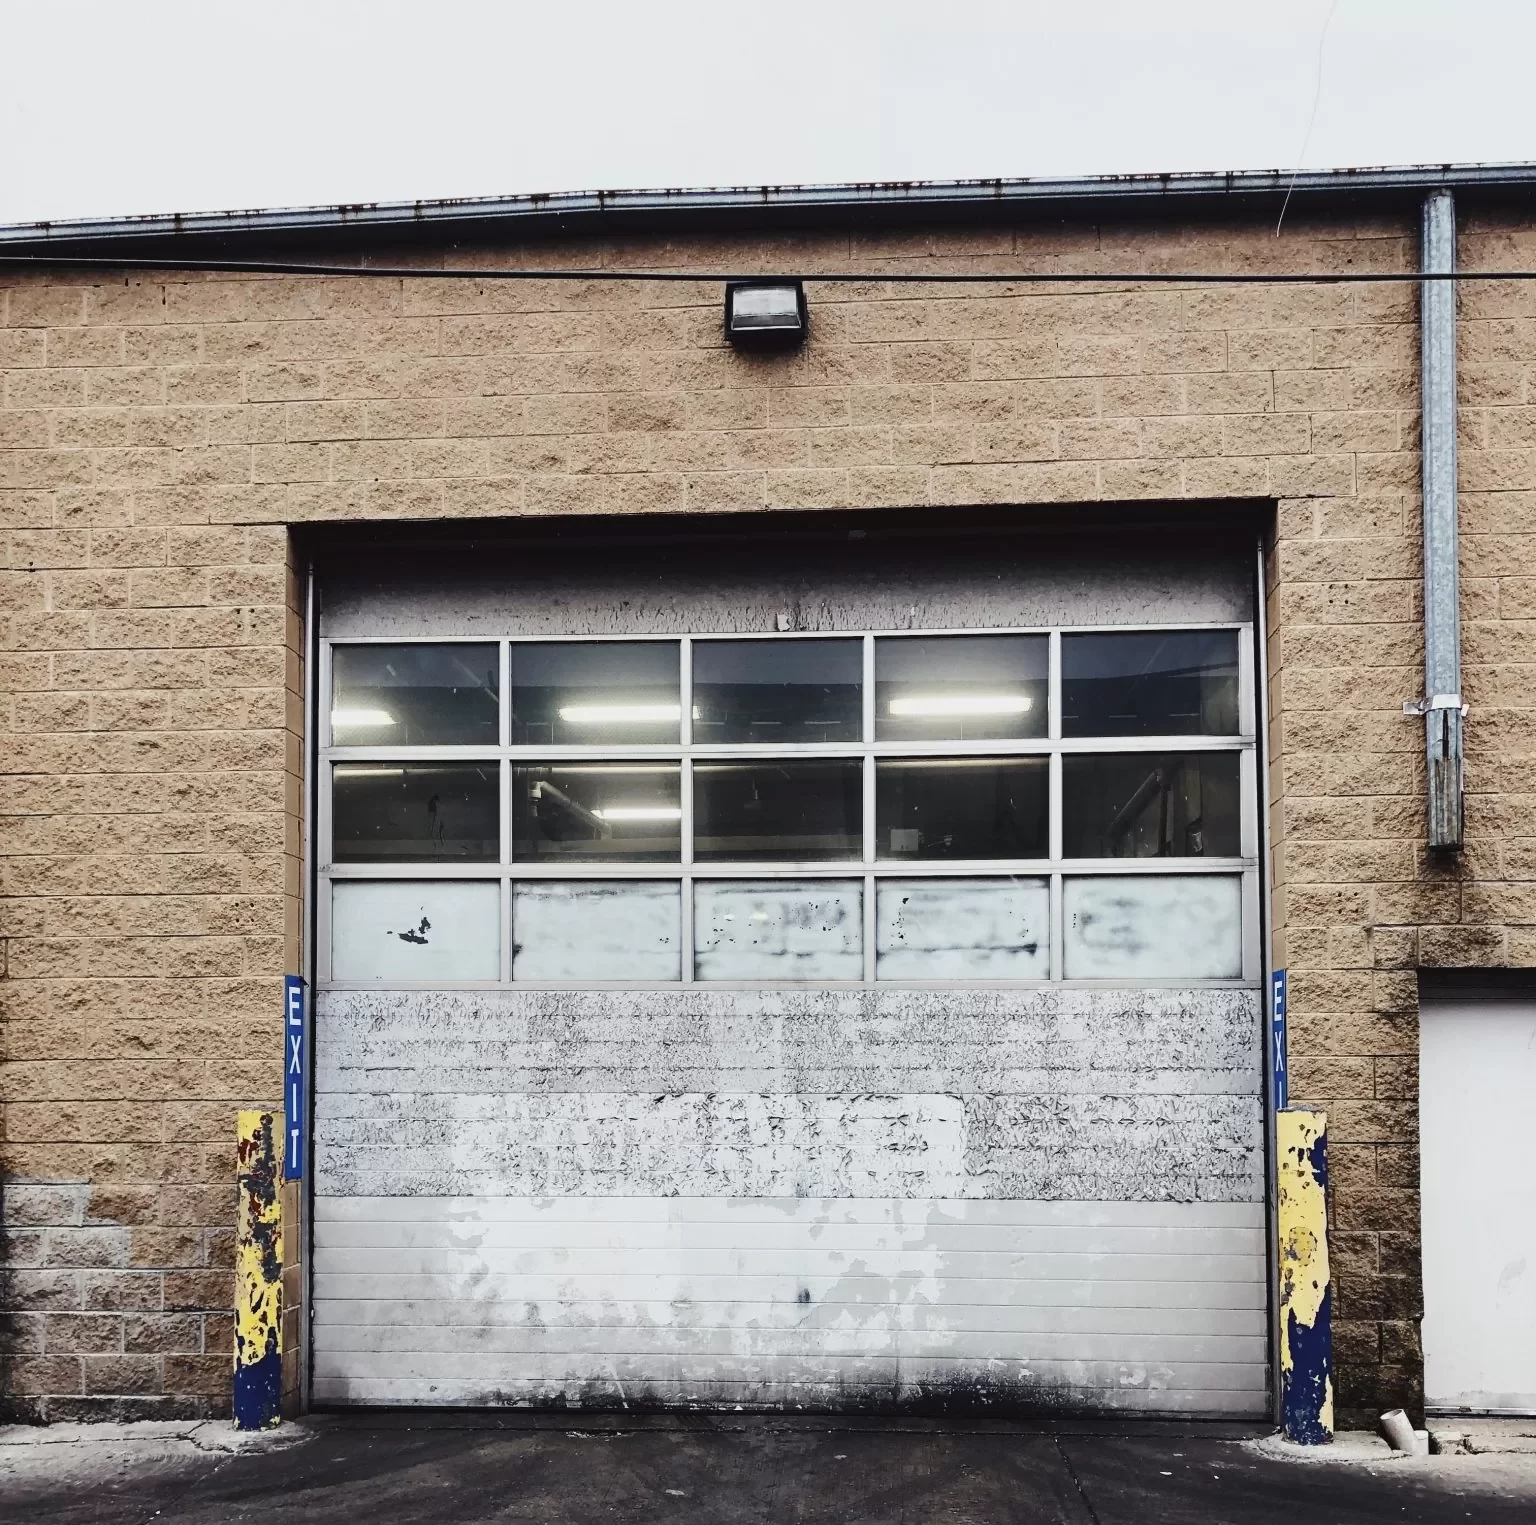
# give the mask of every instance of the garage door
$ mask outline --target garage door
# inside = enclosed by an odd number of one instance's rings
[[[1426,1406],[1437,1412],[1536,1414],[1536,1174],[1536,1121],[1530,1102],[1536,1091],[1536,996],[1487,991],[1481,993],[1426,991],[1421,1008],[1421,1142],[1425,1389]]]
[[[332,577],[324,587],[313,1286],[315,1399],[321,1403],[778,1406],[865,1410],[920,1406],[1260,1415],[1268,1404],[1250,581],[1240,562],[1034,554],[1002,569],[993,551],[934,543],[645,558],[635,551],[538,561],[428,583],[408,571]]]

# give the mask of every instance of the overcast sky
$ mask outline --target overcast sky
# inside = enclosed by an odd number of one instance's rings
[[[1536,159],[1536,0],[712,0],[245,0],[0,0],[5,67],[0,93],[0,221],[602,188],[1276,168]]]

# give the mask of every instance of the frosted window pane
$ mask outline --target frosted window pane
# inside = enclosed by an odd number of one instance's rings
[[[337,881],[332,885],[332,979],[351,982],[458,980],[497,980],[500,975],[500,885],[494,881]]]
[[[695,884],[696,979],[705,980],[860,980],[863,975],[862,888],[858,881],[807,880],[803,881],[714,881]]]
[[[1049,973],[1049,894],[1046,880],[956,879],[884,880],[877,886],[877,976],[884,979],[1046,979]]]
[[[1241,879],[1234,875],[1067,878],[1063,884],[1064,972],[1066,978],[1164,977],[1169,978],[1236,978],[1241,976]]]
[[[680,953],[681,939],[680,890],[678,883],[533,881],[515,885],[513,895],[513,980],[526,981],[678,980],[681,975]]]

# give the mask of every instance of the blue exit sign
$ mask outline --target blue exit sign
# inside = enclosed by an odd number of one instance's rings
[[[301,977],[288,974],[285,978],[284,1034],[285,1038],[285,1096],[284,1179],[291,1181],[301,1180],[303,1173],[306,1081],[305,1023],[304,1018],[305,984]]]
[[[1271,1024],[1272,1071],[1274,1079],[1274,1103],[1277,1110],[1288,1108],[1287,970],[1277,969],[1271,973]]]

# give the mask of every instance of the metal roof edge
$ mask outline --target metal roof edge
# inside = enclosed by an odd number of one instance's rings
[[[131,242],[375,230],[395,232],[496,224],[577,231],[581,224],[713,215],[824,214],[882,210],[923,212],[1004,210],[1063,204],[1244,200],[1269,196],[1405,194],[1439,188],[1494,191],[1536,190],[1536,162],[1288,171],[1114,175],[1076,178],[882,182],[689,189],[641,189],[139,216],[0,225],[0,248],[37,250]]]

